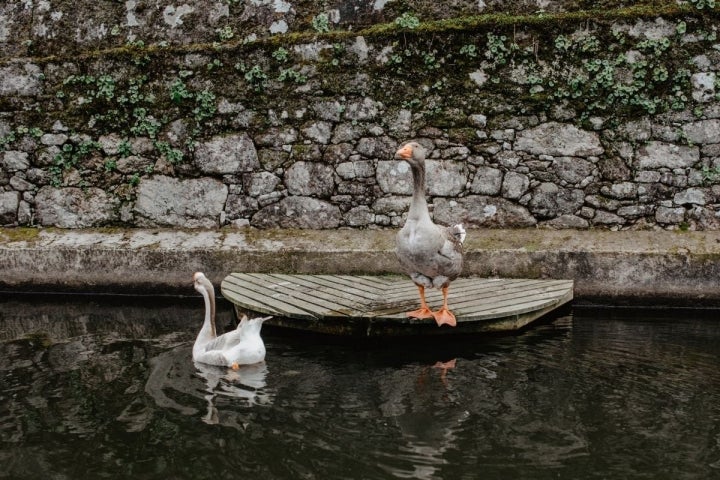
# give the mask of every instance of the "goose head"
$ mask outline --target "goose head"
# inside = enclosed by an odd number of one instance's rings
[[[205,293],[209,294],[214,293],[214,289],[211,282],[207,278],[202,272],[196,272],[193,276],[193,285],[196,291],[202,294]]]
[[[396,152],[395,157],[397,159],[404,160],[415,166],[424,166],[426,152],[423,146],[417,142],[412,141],[405,144]]]
[[[206,322],[210,325],[213,337],[216,335],[215,324],[215,315],[216,311],[214,287],[207,277],[201,272],[197,272],[193,274],[193,285],[196,291],[200,293],[204,297],[206,309]]]

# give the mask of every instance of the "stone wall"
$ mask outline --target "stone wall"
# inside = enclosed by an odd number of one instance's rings
[[[299,2],[270,0],[79,2],[25,0],[4,2],[0,12],[0,224],[76,228],[100,226],[181,227],[244,226],[294,228],[381,227],[402,225],[412,189],[409,168],[392,157],[401,142],[415,138],[429,149],[427,192],[438,223],[462,222],[471,227],[643,228],[720,229],[720,46],[717,9],[701,3],[651,2],[625,7],[619,2],[601,2],[607,10],[585,12],[583,2],[514,2],[511,16],[500,2]]]

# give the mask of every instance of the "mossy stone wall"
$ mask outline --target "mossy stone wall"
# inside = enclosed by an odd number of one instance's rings
[[[509,9],[505,2],[295,2],[282,0],[151,2],[46,2],[7,2],[0,7],[0,223],[23,225],[53,225],[72,228],[109,225],[194,227],[241,226],[301,228],[380,227],[401,225],[408,203],[409,171],[392,156],[404,140],[416,138],[430,150],[428,193],[438,222],[463,221],[470,226],[515,227],[538,225],[579,228],[720,228],[720,68],[719,11],[713,2],[519,2]]]

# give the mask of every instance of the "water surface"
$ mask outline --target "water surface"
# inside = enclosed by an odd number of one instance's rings
[[[578,310],[515,336],[406,342],[381,345],[338,344],[314,337],[290,337],[266,331],[266,363],[237,371],[192,364],[191,345],[203,315],[201,298],[145,302],[123,297],[112,299],[2,299],[0,309],[0,478],[214,478],[243,474],[259,479],[503,479],[612,478],[691,479],[720,478],[720,323],[718,316],[686,311],[669,315],[645,311],[624,315],[608,310]],[[234,320],[226,304],[220,309],[218,323],[228,329]]]

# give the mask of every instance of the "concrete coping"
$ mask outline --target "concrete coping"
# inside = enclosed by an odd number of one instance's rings
[[[193,271],[204,271],[216,285],[230,272],[365,274],[401,273],[394,252],[395,229],[288,230],[226,229],[204,230],[148,229],[87,229],[77,230],[21,228],[2,228],[0,232],[0,291],[61,292],[144,294],[193,294],[191,279]],[[573,279],[576,301],[622,304],[700,306],[720,307],[720,232],[564,230],[530,229],[470,229],[466,238],[464,276]]]

